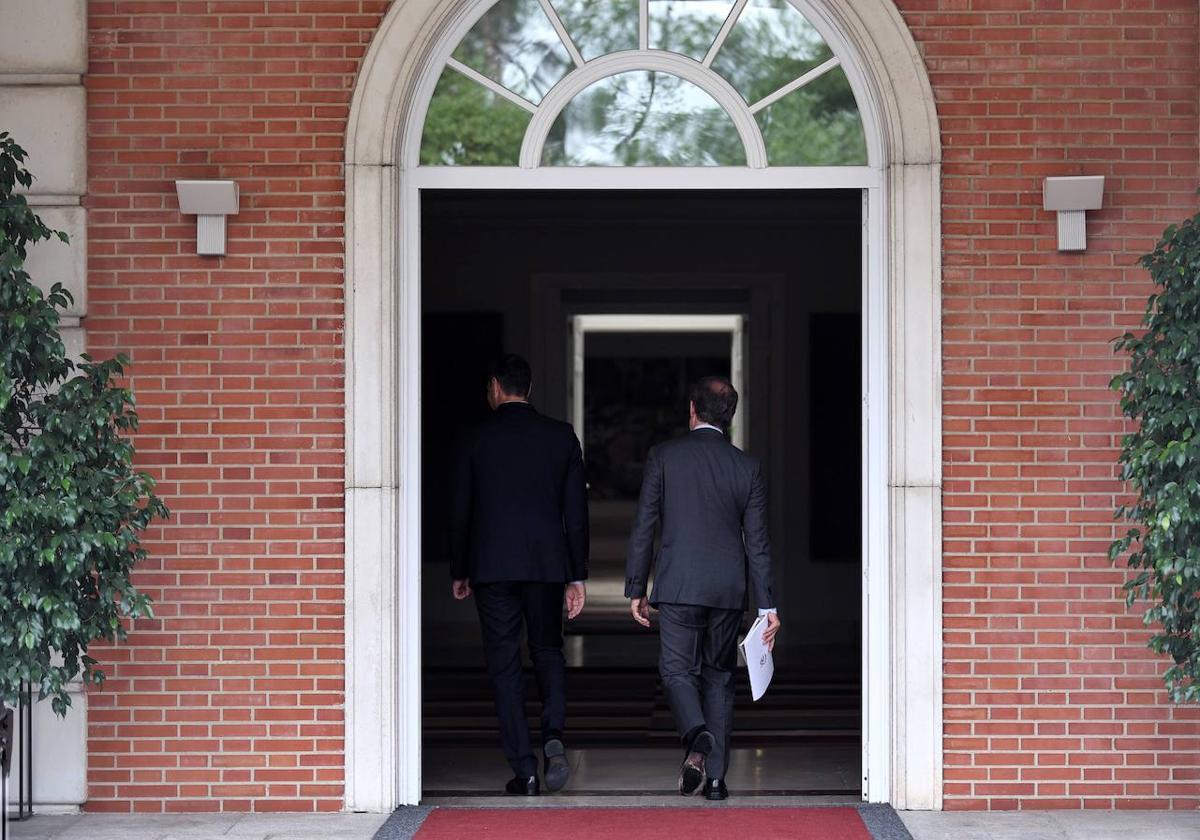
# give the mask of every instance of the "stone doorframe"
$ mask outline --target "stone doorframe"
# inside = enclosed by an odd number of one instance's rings
[[[346,742],[346,810],[384,811],[420,800],[420,619],[419,554],[408,537],[419,530],[419,329],[420,302],[416,188],[404,182],[432,84],[431,63],[481,0],[396,0],[383,19],[360,69],[348,122],[346,146]],[[876,307],[879,340],[866,347],[868,391],[882,398],[868,407],[868,451],[874,451],[875,488],[868,487],[867,520],[879,547],[877,563],[865,563],[865,740],[875,747],[865,768],[868,798],[904,809],[938,809],[942,804],[940,138],[934,101],[922,58],[892,0],[793,0],[830,39],[855,85],[879,179],[871,235],[866,305]]]

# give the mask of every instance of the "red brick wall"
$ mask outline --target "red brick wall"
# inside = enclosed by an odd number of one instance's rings
[[[386,4],[381,0],[91,0],[90,15],[89,126],[89,346],[94,353],[127,352],[142,423],[138,444],[141,464],[156,475],[174,516],[148,543],[153,555],[136,579],[156,601],[156,619],[138,622],[129,644],[103,653],[111,681],[90,697],[89,808],[95,810],[337,810],[343,795],[343,135],[356,69]],[[242,190],[241,212],[229,223],[229,257],[196,258],[194,219],[178,216],[174,178],[237,178]]]
[[[1198,210],[1198,9],[1194,0],[906,0],[899,4],[925,55],[939,109],[943,141],[943,208],[945,801],[947,808],[1195,808],[1200,804],[1200,709],[1169,707],[1160,677],[1165,665],[1148,654],[1139,610],[1126,611],[1120,586],[1126,575],[1106,559],[1120,487],[1113,462],[1124,425],[1107,383],[1119,366],[1107,342],[1139,319],[1151,286],[1133,261],[1152,246],[1162,228]],[[1104,210],[1089,213],[1086,254],[1056,254],[1054,214],[1041,211],[1041,181],[1046,175],[1097,174],[1106,176]]]
[[[137,579],[156,599],[157,619],[139,622],[129,644],[103,653],[112,680],[91,696],[90,803],[91,810],[327,810],[341,807],[343,729],[342,312],[343,134],[355,70],[388,0],[91,0],[89,92],[89,344],[94,353],[128,352],[143,424],[138,450],[175,512],[149,543],[154,555]],[[1137,613],[1124,609],[1119,588],[1125,574],[1105,559],[1118,492],[1112,458],[1123,425],[1105,383],[1117,366],[1106,342],[1138,317],[1149,285],[1132,263],[1164,225],[1196,210],[1199,28],[1195,0],[904,0],[899,4],[926,57],[942,122],[944,156],[946,801],[949,808],[1082,807],[1197,807],[1200,798],[1200,713],[1169,707]],[[229,224],[230,256],[218,261],[194,257],[194,222],[178,216],[172,180],[179,177],[230,177],[242,184],[242,212]],[[1057,255],[1052,216],[1039,209],[1044,175],[1106,174],[1106,209],[1090,214],[1087,254]]]

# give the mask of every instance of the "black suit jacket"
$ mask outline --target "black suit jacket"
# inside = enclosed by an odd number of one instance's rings
[[[655,524],[662,521],[662,543],[656,562],[652,603],[684,604],[729,609],[745,609],[747,598],[747,577],[758,608],[775,607],[768,533],[766,488],[758,459],[741,451],[716,429],[699,429],[649,450],[638,509],[627,552],[625,597],[645,597],[651,567]]]
[[[529,403],[503,403],[464,440],[459,457],[451,510],[451,573],[454,580],[467,578],[476,583],[508,581],[568,582],[587,578],[589,536],[586,489],[580,445],[570,425],[541,415]]]

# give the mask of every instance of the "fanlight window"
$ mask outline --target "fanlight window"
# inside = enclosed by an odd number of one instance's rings
[[[867,152],[862,123],[853,92],[837,58],[810,22],[787,0],[498,0],[471,28],[446,63],[429,104],[420,152],[422,165],[531,166],[819,166],[867,164]]]

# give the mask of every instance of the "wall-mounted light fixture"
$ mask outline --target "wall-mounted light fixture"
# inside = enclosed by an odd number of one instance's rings
[[[185,214],[195,214],[197,218],[197,255],[224,255],[226,251],[226,216],[238,214],[239,190],[237,183],[231,180],[176,180],[180,211]]]
[[[1070,176],[1066,177],[1049,177],[1044,180],[1044,210],[1057,212],[1057,246],[1059,251],[1076,251],[1086,249],[1086,226],[1085,211],[1100,208],[1102,204],[1104,176]]]

